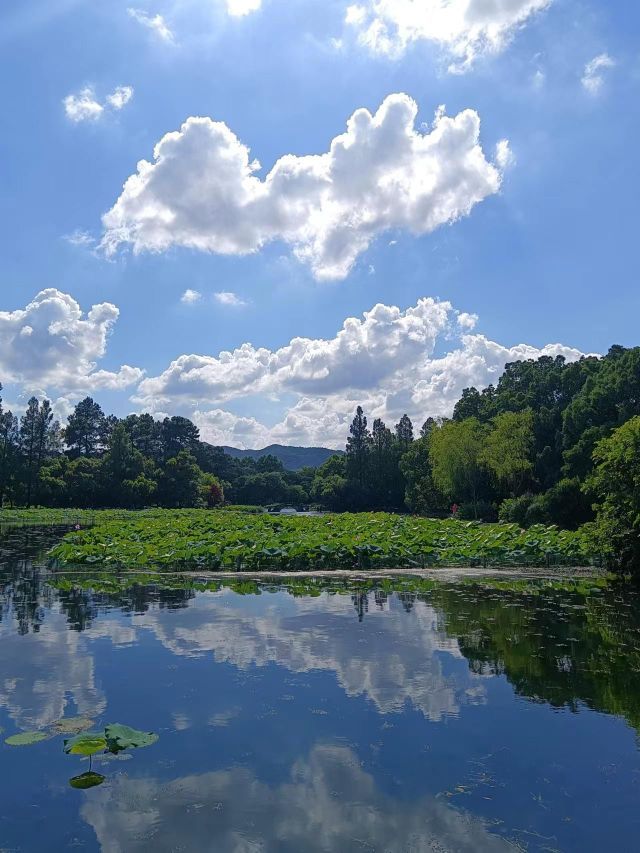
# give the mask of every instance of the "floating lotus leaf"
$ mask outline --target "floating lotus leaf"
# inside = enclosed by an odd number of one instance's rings
[[[146,732],[137,730],[122,724],[111,724],[105,727],[105,733],[108,749],[112,752],[118,752],[130,748],[140,748],[152,745],[158,740],[158,735],[152,732]]]
[[[107,748],[107,743],[103,733],[95,732],[83,732],[70,739],[64,741],[64,752],[68,754],[89,756],[102,751]]]
[[[46,740],[50,737],[46,732],[40,732],[35,731],[31,732],[24,732],[8,737],[5,741],[5,743],[11,746],[25,746],[34,744]]]
[[[55,721],[52,725],[52,730],[57,734],[68,734],[73,735],[90,729],[94,722],[89,718],[80,716],[78,717],[73,717],[65,718]]]
[[[76,789],[84,790],[95,787],[103,783],[106,777],[100,774],[89,771],[74,777],[69,780],[70,786]]]

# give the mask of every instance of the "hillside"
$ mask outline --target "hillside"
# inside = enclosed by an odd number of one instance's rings
[[[236,458],[247,458],[258,459],[267,455],[273,455],[281,461],[285,469],[295,471],[307,466],[316,467],[322,464],[331,456],[343,452],[319,447],[302,447],[274,444],[262,449],[243,450],[227,446],[222,448],[226,453]]]

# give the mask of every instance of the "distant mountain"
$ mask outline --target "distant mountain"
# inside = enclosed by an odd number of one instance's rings
[[[342,454],[343,451],[339,451],[318,447],[302,447],[273,444],[262,449],[256,450],[243,450],[227,446],[221,447],[226,453],[236,458],[247,458],[258,459],[267,455],[271,455],[279,459],[287,470],[296,471],[307,466],[316,467],[322,464],[331,456],[335,454]]]

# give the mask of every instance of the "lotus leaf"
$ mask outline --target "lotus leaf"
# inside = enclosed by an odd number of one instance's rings
[[[130,748],[140,748],[149,746],[158,741],[158,735],[152,732],[146,732],[137,730],[122,724],[110,724],[105,729],[105,735],[108,747],[110,751],[115,753]]]
[[[194,510],[149,510],[133,513],[96,512],[94,525],[82,531],[70,533],[50,552],[65,563],[91,563],[108,567],[124,565],[130,568],[148,565],[166,569],[178,569],[189,567],[256,569],[276,566],[284,570],[309,569],[320,566],[328,568],[396,568],[434,564],[441,566],[466,564],[503,565],[586,565],[589,561],[589,546],[581,533],[536,524],[526,531],[513,524],[485,524],[448,519],[418,518],[387,513],[374,513],[273,517],[266,514],[256,515],[233,511]]]
[[[99,732],[83,732],[70,739],[64,741],[64,752],[68,754],[89,756],[107,749],[107,742],[104,734]]]
[[[24,732],[8,737],[5,741],[5,743],[11,746],[25,746],[34,744],[48,739],[51,736],[45,732],[40,732],[35,731],[31,732]]]
[[[78,717],[73,717],[65,718],[55,721],[52,725],[53,731],[57,734],[68,734],[73,735],[90,729],[94,722],[89,718],[80,716]]]
[[[95,787],[102,784],[105,780],[106,777],[100,774],[90,771],[71,778],[69,781],[70,786],[76,789],[84,790]]]

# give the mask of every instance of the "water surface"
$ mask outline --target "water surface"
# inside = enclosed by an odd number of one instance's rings
[[[73,790],[68,779],[88,770],[88,760],[64,754],[62,735],[27,747],[0,746],[0,850],[207,851],[222,853],[326,851],[632,851],[638,849],[640,761],[637,738],[640,721],[640,604],[635,590],[586,580],[572,587],[526,582],[372,582],[367,584],[297,582],[291,586],[243,584],[227,587],[174,578],[153,582],[50,572],[43,553],[54,534],[22,529],[0,535],[0,725],[3,739],[21,731],[50,731],[56,720],[82,715],[92,719],[97,730],[114,721],[160,734],[156,745],[118,756],[97,756],[91,767],[106,779],[90,791]]]

